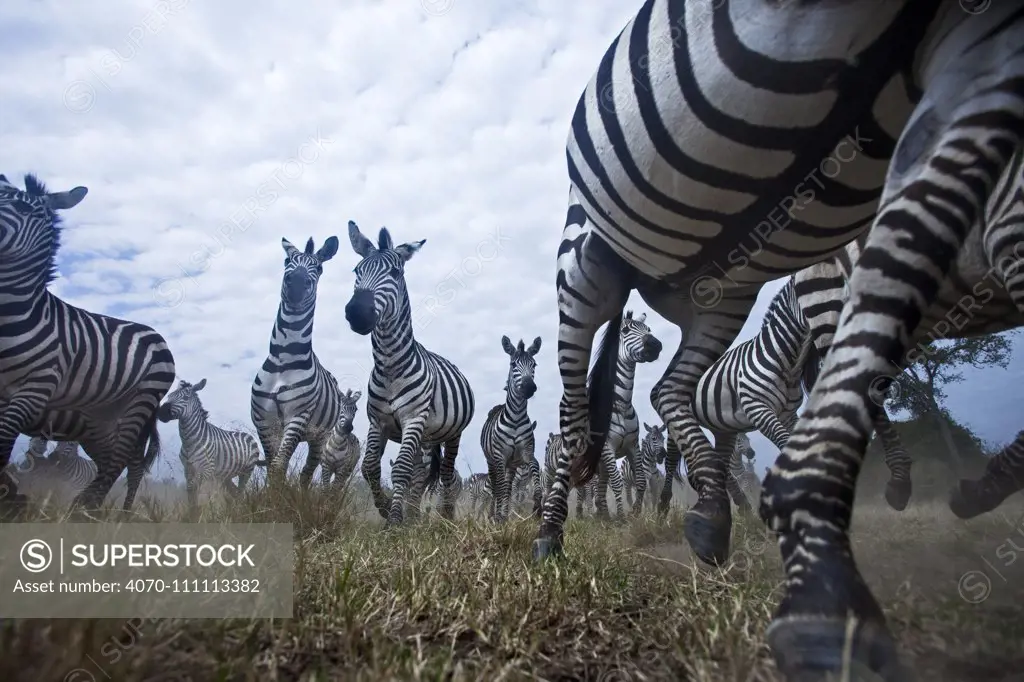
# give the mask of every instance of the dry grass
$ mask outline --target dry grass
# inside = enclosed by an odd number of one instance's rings
[[[681,512],[675,510],[666,523],[644,516],[625,525],[603,525],[590,520],[571,520],[567,529],[565,561],[536,567],[528,560],[537,522],[525,519],[496,528],[464,518],[452,524],[435,518],[385,533],[367,499],[340,499],[288,489],[276,497],[260,490],[232,504],[214,503],[192,520],[294,522],[298,542],[294,618],[287,620],[17,621],[0,626],[0,674],[4,679],[137,682],[144,680],[561,680],[777,680],[762,634],[772,611],[781,574],[777,551],[755,522],[736,520],[732,564],[723,571],[696,568],[681,538]],[[1009,680],[1023,669],[1024,560],[1007,565],[1007,540],[1024,549],[1022,506],[1015,500],[987,518],[962,523],[940,504],[913,504],[902,514],[877,506],[859,507],[855,519],[855,551],[868,581],[884,605],[892,627],[924,680]],[[981,604],[969,604],[958,595],[958,580],[969,570],[984,570],[992,581],[992,594]],[[145,499],[136,521],[182,519],[180,506]],[[41,509],[42,518],[60,520],[58,508]]]

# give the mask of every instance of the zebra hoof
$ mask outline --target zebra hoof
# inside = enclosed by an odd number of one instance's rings
[[[789,616],[775,619],[767,629],[766,638],[780,671],[788,682],[823,682],[827,680],[848,680],[852,682],[908,682],[913,678],[901,662],[895,642],[885,627],[870,623],[858,623],[848,638],[848,625],[846,619],[821,617]]]
[[[542,562],[548,559],[560,558],[563,554],[562,546],[560,541],[554,538],[544,537],[539,537],[534,540],[532,548],[532,553],[534,562]]]
[[[999,506],[1006,497],[994,494],[983,486],[980,481],[961,479],[951,491],[950,495],[949,506],[952,512],[961,519],[970,519],[993,510]]]
[[[912,491],[912,484],[910,480],[890,480],[887,484],[885,492],[885,498],[890,507],[897,511],[903,511],[908,504]]]
[[[728,559],[732,521],[729,501],[707,499],[700,501],[685,514],[684,521],[684,534],[693,552],[702,562],[715,566],[723,565]]]

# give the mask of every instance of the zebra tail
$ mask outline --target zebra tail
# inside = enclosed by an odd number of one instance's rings
[[[159,432],[157,426],[157,410],[154,410],[146,425],[143,429],[140,435],[140,445],[149,441],[143,461],[143,473],[147,475],[160,452],[160,447]]]
[[[615,384],[623,312],[621,308],[618,313],[607,325],[598,354],[597,359],[590,373],[588,387],[590,442],[582,457],[575,458],[570,469],[573,488],[587,484],[597,472],[611,419],[614,402]]]
[[[432,447],[430,452],[431,456],[431,460],[425,485],[428,487],[433,485],[439,480],[441,461],[441,444],[437,444]]]
[[[805,393],[810,395],[820,373],[823,360],[823,358],[817,346],[812,341],[809,346],[802,372],[802,380]]]

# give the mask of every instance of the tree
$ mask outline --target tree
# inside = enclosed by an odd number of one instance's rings
[[[894,379],[889,390],[887,403],[892,409],[908,411],[914,419],[931,416],[946,446],[946,455],[955,474],[959,477],[962,472],[962,463],[957,451],[949,424],[957,422],[943,405],[947,398],[946,387],[964,381],[963,370],[965,364],[980,370],[991,367],[1007,368],[1013,347],[1010,338],[1016,331],[961,339],[933,341],[921,347],[921,352],[912,364]]]

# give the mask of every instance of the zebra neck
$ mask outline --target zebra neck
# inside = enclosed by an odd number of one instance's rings
[[[180,439],[183,445],[187,445],[202,440],[204,436],[208,434],[210,426],[200,412],[196,411],[182,415],[179,419],[179,433]]]
[[[315,308],[315,303],[303,310],[289,310],[282,301],[279,307],[270,342],[270,355],[276,357],[287,355],[298,357],[311,357],[313,352],[312,345],[312,338]]]
[[[386,376],[395,376],[400,365],[415,372],[417,365],[408,363],[409,352],[415,352],[416,341],[414,335],[410,306],[407,295],[401,295],[397,302],[397,313],[388,319],[380,321],[371,334],[372,353],[375,367]]]
[[[620,351],[616,370],[615,393],[616,399],[625,403],[631,406],[632,402],[635,374],[636,366],[636,362],[626,358]]]
[[[26,284],[0,278],[0,323],[14,322],[28,318],[42,318],[41,313],[55,297],[46,288],[46,282],[45,278],[34,279]]]
[[[528,422],[527,405],[528,401],[517,393],[519,392],[511,389],[507,391],[505,404],[500,419],[505,423],[511,425],[519,425]]]

